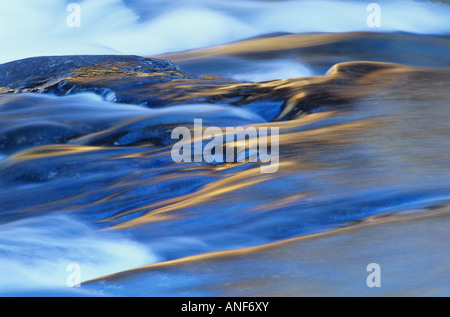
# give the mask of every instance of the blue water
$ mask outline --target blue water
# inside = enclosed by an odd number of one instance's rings
[[[447,215],[450,196],[448,83],[448,76],[432,74],[429,78],[381,77],[389,86],[376,81],[376,73],[355,84],[354,92],[374,91],[349,107],[323,108],[292,120],[269,122],[279,112],[280,102],[257,103],[237,108],[228,103],[187,103],[157,108],[136,104],[120,104],[91,92],[62,96],[34,93],[0,94],[0,295],[143,295],[154,296],[201,295],[335,295],[367,292],[364,273],[359,282],[344,278],[351,276],[355,259],[382,262],[393,282],[375,295],[405,295],[407,289],[417,289],[417,294],[448,295],[448,217],[433,222],[435,210]],[[448,56],[450,4],[424,1],[379,2],[382,9],[382,27],[373,29],[366,25],[366,1],[161,1],[151,0],[107,1],[81,1],[81,28],[68,28],[66,22],[68,1],[40,1],[2,2],[0,6],[0,63],[33,56],[75,54],[133,54],[148,56],[172,53],[192,72],[217,69],[221,76],[250,82],[324,75],[323,68],[338,62],[357,60],[358,47],[330,46],[323,60],[319,62],[286,49],[285,54],[258,56],[258,45],[248,47],[248,60],[233,60],[224,49],[217,58],[233,62],[223,65],[210,58],[208,48],[217,45],[238,48],[233,42],[263,35],[274,38],[271,44],[276,47],[278,35],[320,32],[407,32],[415,42],[412,56],[395,55],[401,48],[393,46],[374,46],[365,53],[375,60],[435,67],[433,71],[450,67],[444,59],[430,65],[437,55]],[[172,142],[165,133],[175,126],[192,126],[194,119],[202,118],[204,126],[236,126],[263,125],[280,128],[280,167],[275,174],[260,174],[260,163],[230,164],[174,163],[170,153]],[[80,264],[82,282],[158,263],[168,271],[151,268],[148,275],[120,275],[108,288],[97,282],[83,284],[79,289],[67,287],[67,264]],[[190,65],[181,53],[195,48],[205,55]],[[338,248],[345,240],[374,241],[374,245]],[[395,281],[395,270],[408,264],[413,272]],[[396,220],[363,230],[360,226],[376,219]],[[432,51],[424,48],[430,36],[442,36]],[[211,256],[212,261],[200,262],[182,259],[198,255]],[[335,288],[318,289],[316,284],[326,278]],[[303,270],[308,273],[294,285],[289,279]],[[241,250],[244,257],[231,253],[223,258],[220,252]],[[336,262],[322,258],[324,254],[334,254],[337,249]],[[422,271],[420,286],[410,276]],[[274,278],[272,287],[262,282],[268,275]],[[226,293],[218,289],[225,284],[231,287]],[[439,261],[426,261],[431,252]],[[181,265],[163,265],[177,259]],[[414,220],[417,215],[425,217],[423,223]],[[283,243],[279,250],[270,243]],[[363,251],[370,248],[373,259]],[[309,236],[307,242],[295,239]],[[202,275],[202,264],[209,269]],[[154,139],[154,133],[165,137]]]

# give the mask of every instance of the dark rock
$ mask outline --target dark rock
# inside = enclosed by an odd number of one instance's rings
[[[112,74],[116,73],[124,75],[129,74],[164,72],[174,71],[179,73],[179,68],[169,61],[136,56],[108,55],[74,55],[72,56],[47,56],[28,58],[16,61],[10,62],[0,65],[0,85],[3,89],[16,90],[24,89],[32,91],[36,89],[44,89],[71,77],[81,77],[86,76],[95,69],[97,72],[90,75],[97,75],[109,73]]]

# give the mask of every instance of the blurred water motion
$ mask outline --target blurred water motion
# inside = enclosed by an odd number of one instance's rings
[[[40,58],[0,65],[0,269],[0,295],[179,296],[447,296],[450,290],[450,246],[448,238],[450,191],[450,73],[448,19],[449,6],[442,3],[410,2],[410,11],[420,10],[420,24],[414,24],[403,14],[394,22],[392,14],[400,4],[386,4],[386,28],[364,33],[353,13],[367,5],[362,2],[327,2],[329,10],[347,10],[352,17],[344,23],[312,23],[309,28],[293,19],[280,23],[301,8],[309,15],[320,9],[310,1],[247,1],[237,4],[220,1],[196,1],[195,7],[181,2],[154,2],[154,6],[143,6],[144,0],[112,2],[119,22],[110,24],[125,31],[108,33],[99,50],[75,40],[76,49],[65,47],[73,54],[117,51],[170,60],[175,64],[133,56],[81,56]],[[279,127],[279,170],[273,174],[260,173],[261,162],[229,162],[225,163],[173,162],[171,130],[179,126],[194,130],[194,119],[202,118],[203,127]],[[185,15],[181,22],[203,17],[210,13],[218,29],[212,29],[214,36],[187,37],[197,24],[185,29],[186,42],[178,43],[166,24]],[[53,49],[62,38],[54,32],[32,51],[1,52],[2,61],[38,54],[52,56],[64,51]],[[67,264],[75,262],[82,268],[82,287],[66,288]],[[369,288],[366,283],[368,263],[380,264],[382,288]],[[137,47],[130,44],[148,31],[161,30],[160,35]],[[126,34],[130,51],[110,44]],[[90,29],[92,39],[105,34],[101,23]],[[84,23],[93,26],[93,15],[90,11]],[[336,26],[336,33],[302,33],[312,31],[329,31]],[[244,15],[242,10],[251,8],[254,15]],[[0,38],[13,42],[8,34],[1,34]],[[269,12],[276,21],[268,22]]]
[[[449,219],[448,205],[441,209],[418,217],[410,216],[395,216],[376,221],[367,218],[367,223],[325,233],[298,238],[259,247],[212,253],[147,266],[89,282],[84,286],[97,295],[144,296],[321,296],[441,296],[450,292],[448,275],[449,255],[448,233]],[[366,267],[376,259],[381,268],[381,288],[369,288],[366,283],[368,273]],[[167,283],[167,279],[176,278],[176,282]]]
[[[82,11],[81,28],[69,28],[66,23],[68,1],[48,0],[38,3],[32,0],[23,0],[12,3],[3,1],[0,5],[0,29],[13,31],[0,33],[0,41],[3,45],[0,49],[0,63],[33,56],[81,54],[120,54],[153,55],[199,48],[228,43],[252,37],[282,32],[289,33],[374,31],[387,32],[408,32],[418,34],[449,34],[450,26],[450,7],[442,1],[412,1],[408,0],[392,1],[376,1],[382,8],[382,23],[380,28],[371,28],[365,23],[368,15],[367,8],[369,1],[312,1],[280,1],[250,0],[245,1],[209,0],[184,1],[180,0],[115,0],[107,1],[99,0],[79,1]]]

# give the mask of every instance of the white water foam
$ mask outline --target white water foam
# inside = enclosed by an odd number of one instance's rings
[[[6,295],[26,290],[41,289],[52,289],[68,290],[69,286],[67,282],[74,271],[68,265],[74,263],[79,265],[81,282],[113,273],[157,262],[156,256],[146,247],[120,234],[113,232],[98,231],[68,216],[53,214],[55,215],[40,216],[5,224],[0,227],[0,294]]]
[[[66,11],[66,6],[72,1],[50,0],[0,1],[0,63],[32,56],[74,54],[125,54],[152,55],[175,51],[179,51],[220,44],[269,33],[278,32],[291,32],[295,33],[320,32],[375,31],[379,32],[400,31],[427,34],[450,34],[450,4],[419,1],[377,1],[381,7],[381,28],[371,28],[366,25],[368,1],[246,1],[202,0],[192,1],[128,0],[129,5],[119,0],[92,0],[78,1],[81,8],[81,27],[67,27],[66,18],[71,13]]]
[[[235,80],[255,82],[271,80],[314,76],[314,73],[300,61],[290,60],[275,60],[273,61],[267,61],[261,62],[248,61],[247,64],[248,69],[231,73],[226,76]]]

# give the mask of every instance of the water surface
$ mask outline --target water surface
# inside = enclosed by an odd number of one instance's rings
[[[177,64],[154,72],[115,63],[113,58],[72,73],[44,73],[37,77],[21,72],[22,80],[1,83],[0,106],[0,295],[162,296],[445,296],[449,294],[449,259],[450,147],[449,134],[450,40],[448,36],[448,3],[417,1],[382,3],[384,24],[376,32],[365,25],[366,3],[355,1],[248,1],[236,3],[219,1],[171,2],[113,1],[107,6],[102,1],[83,2],[83,27],[69,30],[65,25],[65,3],[48,1],[44,4],[2,4],[4,12],[22,12],[20,18],[33,16],[34,31],[31,43],[17,40],[29,29],[25,25],[10,33],[2,32],[1,61],[6,62],[25,57],[73,54],[130,54],[167,59]],[[217,164],[173,161],[171,131],[180,125],[194,130],[194,119],[202,119],[204,127],[279,127],[279,167],[276,173],[261,173],[261,162],[232,162]],[[368,263],[378,263],[382,270],[382,287],[370,289],[366,283]],[[66,287],[70,262],[81,267],[81,288]],[[48,17],[56,18],[58,27],[49,32]]]

